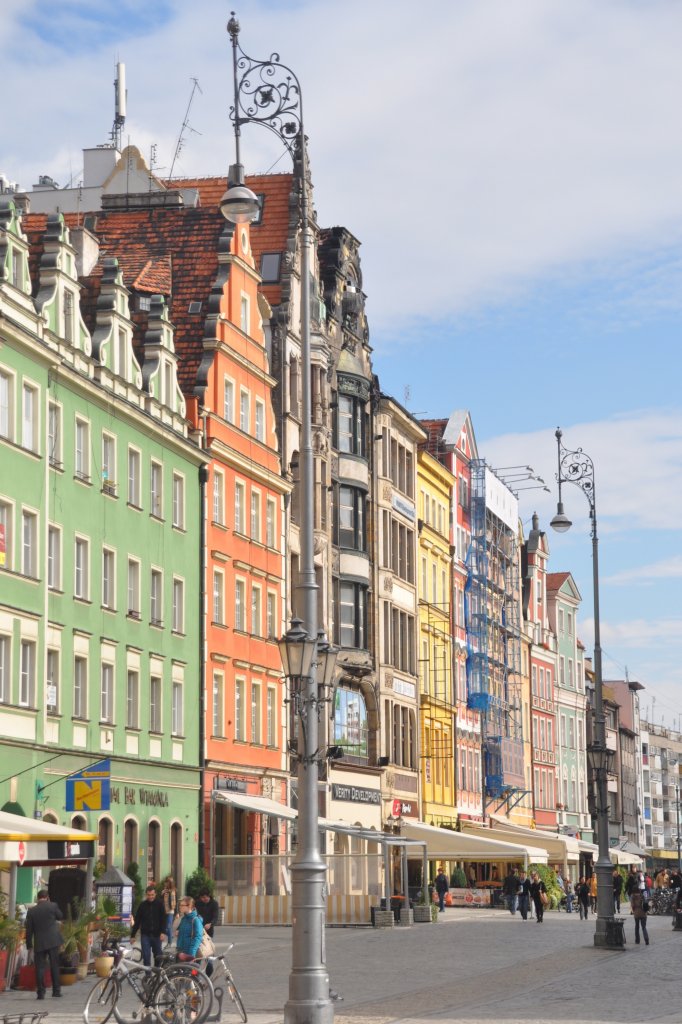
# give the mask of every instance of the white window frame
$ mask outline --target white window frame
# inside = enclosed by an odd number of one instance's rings
[[[262,741],[262,685],[260,681],[256,680],[251,682],[251,698],[250,721],[251,743],[260,745]]]
[[[11,702],[11,662],[12,646],[11,637],[0,633],[0,704],[7,704]]]
[[[271,748],[277,747],[277,696],[275,687],[268,685],[267,689],[266,730],[266,745]]]
[[[14,441],[15,433],[15,403],[16,375],[3,366],[0,370],[0,438],[10,441]]]
[[[223,417],[226,422],[233,424],[235,423],[235,381],[225,375],[223,386]]]
[[[234,723],[234,737],[235,741],[244,742],[246,738],[245,733],[245,709],[246,679],[238,676],[235,680],[235,700]]]
[[[102,662],[100,674],[100,722],[104,724],[113,724],[114,702],[114,665],[109,662]]]
[[[127,455],[127,471],[128,483],[127,502],[130,507],[140,510],[141,506],[140,504],[141,498],[141,453],[139,449],[129,445]]]
[[[156,735],[161,734],[163,729],[163,711],[162,707],[163,693],[162,677],[155,674],[150,674],[150,708],[149,731]]]
[[[176,529],[184,530],[185,526],[185,478],[183,474],[175,472],[173,474],[173,497],[172,526]]]
[[[242,291],[240,298],[240,327],[243,333],[250,336],[250,322],[251,318],[250,311],[250,296]]]
[[[277,535],[277,500],[271,497],[266,497],[266,535],[265,540],[266,546],[272,549],[276,549],[277,545],[276,541]]]
[[[164,577],[163,570],[158,567],[152,567],[150,571],[150,624],[159,628],[163,626],[163,597]]]
[[[261,541],[262,497],[260,490],[252,487],[250,498],[250,538],[258,543]]]
[[[224,699],[225,689],[224,676],[222,672],[214,671],[212,685],[212,733],[213,737],[220,738],[224,738],[224,724],[225,720],[224,707]]]
[[[54,524],[49,524],[47,543],[48,547],[47,568],[47,584],[49,589],[57,591],[61,591],[62,571],[62,531],[60,527]]]
[[[22,448],[35,453],[39,452],[40,422],[39,387],[31,381],[22,380]]]
[[[269,640],[277,638],[278,631],[277,622],[277,612],[278,596],[276,591],[268,590],[266,597],[266,636]]]
[[[129,556],[128,558],[127,581],[127,616],[140,620],[141,617],[141,564],[139,559]]]
[[[140,689],[140,678],[138,670],[129,668],[127,671],[126,686],[126,728],[135,730],[139,729]]]
[[[46,710],[48,714],[58,714],[59,708],[59,683],[60,675],[59,652],[57,649],[51,648],[46,651],[46,683],[45,700]],[[49,701],[49,692],[50,688],[54,688],[54,701]]]
[[[89,551],[90,543],[88,538],[77,534],[74,538],[74,597],[84,601],[89,600],[90,588],[90,564]]]
[[[266,407],[264,402],[260,398],[255,398],[255,421],[254,426],[256,439],[262,443],[265,443],[266,437]]]
[[[262,594],[262,589],[260,585],[252,583],[251,588],[250,615],[250,629],[251,635],[259,637],[262,636],[262,615],[263,611]]]
[[[22,533],[21,537],[22,545],[22,575],[33,579],[37,578],[37,570],[39,562],[38,537],[38,515],[35,510],[22,508]]]
[[[36,642],[22,638],[20,644],[19,703],[19,707],[35,707],[36,691]]]
[[[88,420],[80,416],[75,416],[74,439],[74,472],[75,478],[83,482],[89,483],[91,479],[90,454],[90,424]]]
[[[163,468],[162,464],[155,460],[150,460],[150,515],[157,519],[163,519]]]
[[[184,720],[184,684],[178,680],[172,680],[171,715],[171,735],[176,737],[183,736]]]
[[[221,526],[225,526],[225,477],[222,471],[214,467],[213,474],[212,513],[212,519],[213,523]]]
[[[183,635],[185,630],[185,582],[183,578],[174,575],[173,583],[172,631],[177,634]]]
[[[84,655],[77,654],[74,656],[73,699],[73,717],[82,720],[87,719],[88,672],[88,660]]]
[[[58,402],[50,401],[48,405],[48,458],[51,466],[61,468],[63,464],[62,447],[62,426],[63,418],[62,407]]]
[[[102,550],[102,607],[111,610],[116,610],[116,554],[114,549],[104,546]]]
[[[238,576],[235,580],[234,626],[235,631],[242,632],[246,632],[246,618],[247,614],[246,603],[246,580]]]
[[[245,535],[245,515],[246,489],[244,481],[235,480],[234,507],[234,531],[239,534]]]
[[[13,503],[4,498],[0,500],[0,525],[4,526],[5,541],[4,564],[0,564],[0,570],[12,571],[14,563],[13,554],[14,532],[14,515],[15,509]]]
[[[213,574],[212,599],[212,624],[225,625],[225,579],[223,571],[219,569],[214,569]]]
[[[251,407],[250,394],[248,390],[242,387],[240,391],[239,427],[242,432],[246,433],[250,433],[250,421]]]

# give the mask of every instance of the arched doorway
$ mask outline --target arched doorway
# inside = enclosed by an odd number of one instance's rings
[[[129,818],[124,822],[124,860],[123,869],[126,870],[131,863],[138,863],[138,825],[135,819]]]
[[[113,824],[110,818],[101,818],[99,822],[98,831],[98,860],[104,864],[105,868],[109,868],[113,862]]]
[[[182,824],[175,822],[171,825],[170,834],[170,851],[171,873],[179,889],[183,883],[182,844]]]
[[[160,823],[156,820],[151,820],[148,825],[147,860],[147,884],[160,881]]]

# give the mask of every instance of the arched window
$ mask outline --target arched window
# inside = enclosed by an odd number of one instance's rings
[[[160,826],[158,821],[149,821],[148,828],[147,859],[147,883],[155,882],[160,880]]]
[[[111,820],[107,818],[101,818],[99,822],[98,833],[98,858],[107,868],[111,866],[113,861],[113,825]]]
[[[50,812],[49,813],[44,814],[42,820],[46,823],[54,824],[58,824],[57,816]]]
[[[88,826],[85,818],[79,815],[73,817],[71,824],[71,827],[76,830],[83,831],[88,831]]]
[[[133,819],[126,819],[124,826],[124,870],[132,863],[138,863],[139,858],[138,851],[138,823]]]
[[[359,690],[344,686],[339,686],[336,691],[335,700],[334,729],[334,742],[344,748],[346,756],[360,759],[366,761],[368,757],[368,720],[365,699]]]

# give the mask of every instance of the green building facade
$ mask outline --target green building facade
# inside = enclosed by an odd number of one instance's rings
[[[143,879],[158,879],[171,872],[181,881],[198,863],[200,688],[200,470],[206,458],[188,431],[168,313],[161,297],[148,292],[135,307],[114,259],[100,254],[97,240],[83,227],[68,229],[61,214],[22,217],[13,202],[0,203],[0,804],[17,801],[27,814],[99,833],[99,860],[124,868],[137,861]],[[100,807],[103,786],[67,784],[68,776],[106,758],[111,760],[110,807]]]

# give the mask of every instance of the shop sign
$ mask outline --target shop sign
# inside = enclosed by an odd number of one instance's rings
[[[406,500],[400,496],[394,493],[392,497],[392,508],[413,522],[415,519],[415,508],[414,504]]]
[[[475,888],[450,888],[449,892],[453,906],[470,907],[490,907],[490,892]]]
[[[119,804],[122,802],[128,806],[137,804],[156,807],[167,807],[169,803],[168,795],[165,791],[157,789],[148,789],[144,787],[140,787],[126,786],[122,787],[123,791],[123,800],[121,800],[121,787],[111,787],[110,795],[111,803]]]
[[[381,796],[379,791],[350,785],[343,785],[332,782],[332,799],[356,803],[360,803],[377,805],[381,805]]]
[[[394,798],[392,806],[392,813],[394,817],[418,817],[418,809],[415,801],[395,799]]]

